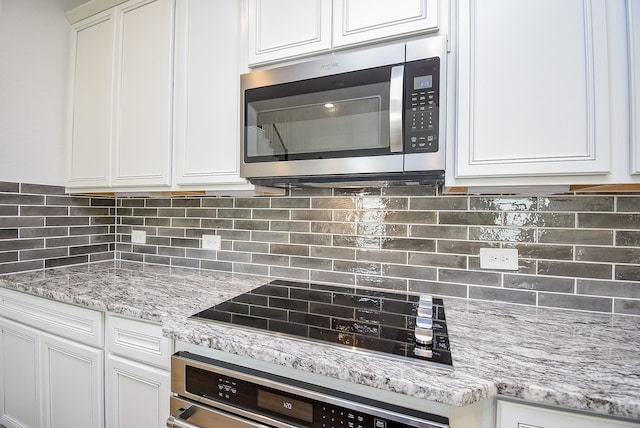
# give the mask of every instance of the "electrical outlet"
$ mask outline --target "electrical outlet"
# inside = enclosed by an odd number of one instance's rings
[[[518,270],[518,253],[517,249],[486,248],[480,248],[480,268],[485,269],[514,270]]]
[[[204,249],[215,250],[220,250],[221,246],[221,237],[217,235],[202,235],[202,248]]]
[[[132,230],[131,235],[131,241],[132,243],[145,244],[146,242],[146,233],[145,231],[137,230]]]

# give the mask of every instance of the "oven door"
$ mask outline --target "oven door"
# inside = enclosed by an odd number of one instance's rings
[[[265,425],[227,413],[223,411],[189,402],[176,397],[171,397],[170,407],[171,409],[171,415],[167,422],[167,427],[172,428],[218,428],[222,427],[227,428],[269,428],[269,426]]]
[[[245,177],[261,177],[403,172],[403,133],[402,110],[404,65],[389,65],[369,69],[244,90],[243,160],[240,174]]]

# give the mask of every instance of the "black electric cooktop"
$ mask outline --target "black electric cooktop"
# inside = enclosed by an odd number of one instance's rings
[[[425,346],[415,342],[415,334],[419,296],[401,293],[294,281],[274,280],[255,289],[193,315],[192,319],[220,322],[342,346],[365,352],[381,353],[390,356],[435,362],[452,367],[452,362],[444,308],[442,299],[433,298],[432,315],[433,342]]]

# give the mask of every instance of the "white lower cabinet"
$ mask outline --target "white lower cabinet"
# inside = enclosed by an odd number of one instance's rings
[[[48,334],[42,333],[41,337],[42,363],[42,386],[44,410],[44,427],[102,427],[104,423],[103,350],[80,344]]]
[[[499,400],[497,404],[497,421],[496,428],[638,428],[638,422],[629,422],[611,418],[594,416],[578,413],[574,413],[553,409],[525,404]]]
[[[0,423],[10,428],[62,427],[67,428],[104,428],[104,369],[102,313],[17,292],[1,289],[0,295]]]
[[[40,348],[39,331],[0,317],[0,422],[8,427],[41,427],[41,398],[39,377],[40,369]]]
[[[165,427],[169,413],[170,379],[170,357],[172,349],[172,341],[162,336],[162,329],[159,325],[109,314],[107,318],[107,337],[106,388],[107,426],[116,428]]]

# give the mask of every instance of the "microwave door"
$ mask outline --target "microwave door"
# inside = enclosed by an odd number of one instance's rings
[[[247,177],[337,174],[402,171],[402,103],[403,89],[402,66],[386,66],[373,69],[245,90],[245,121],[244,162],[243,175]]]

